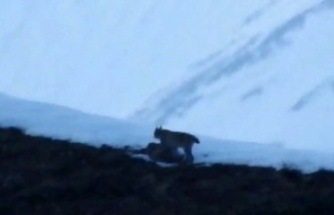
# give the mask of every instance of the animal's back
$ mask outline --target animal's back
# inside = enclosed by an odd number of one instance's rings
[[[199,139],[195,136],[191,134],[184,132],[173,131],[165,129],[160,131],[159,137],[162,143],[171,146],[175,146],[175,147],[191,145],[195,143],[199,144]]]
[[[178,136],[180,141],[187,144],[197,143],[198,144],[200,143],[199,139],[195,136],[191,134],[184,132],[174,132],[177,133]]]

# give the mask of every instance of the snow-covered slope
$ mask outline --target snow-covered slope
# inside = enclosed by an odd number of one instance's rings
[[[229,32],[233,32],[242,22],[244,17],[268,2],[267,0],[244,1],[236,5],[233,0],[223,1],[181,1],[175,0],[161,1],[153,0],[131,1],[112,1],[108,0],[90,1],[45,1],[3,0],[0,6],[0,66],[1,70],[0,91],[25,98],[59,104],[89,112],[120,117],[124,117],[136,110],[147,98],[157,90],[178,79],[188,65],[218,49],[230,37]]]
[[[32,100],[57,104],[92,113],[130,119],[142,123],[149,122],[222,138],[281,144],[294,148],[303,148],[334,151],[334,135],[330,129],[334,124],[333,83],[334,67],[332,61],[334,50],[332,21],[334,17],[334,0],[252,0],[236,1],[232,0],[182,1],[175,0],[115,1],[104,0],[94,1],[49,1],[3,0],[0,9],[0,92]]]
[[[150,120],[157,124],[164,124],[177,128],[201,132],[212,136],[260,142],[270,142],[284,144],[292,148],[306,148],[315,150],[334,151],[334,133],[331,129],[334,125],[334,65],[333,61],[334,45],[334,29],[332,23],[334,19],[334,1],[310,1],[304,5],[299,2],[294,5],[285,1],[276,1],[274,7],[265,9],[260,12],[237,31],[233,40],[218,53],[189,69],[194,74],[185,78],[176,85],[171,87],[153,98],[133,115],[131,119]]]
[[[29,134],[38,135],[60,139],[71,140],[97,146],[102,144],[106,144],[118,147],[122,147],[128,145],[135,147],[145,147],[149,141],[154,141],[152,135],[153,128],[132,124],[128,122],[108,117],[103,117],[84,113],[67,108],[59,106],[35,102],[27,101],[0,94],[0,127],[6,127],[13,126],[22,128]],[[193,148],[193,151],[196,163],[224,163],[245,164],[253,166],[272,166],[278,168],[287,165],[298,168],[307,172],[325,168],[334,170],[334,153],[320,153],[302,150],[290,150],[278,145],[263,144],[248,142],[240,142],[228,140],[219,140],[207,137],[200,136],[201,143]]]
[[[55,105],[17,99],[0,93],[0,127],[16,127],[21,128],[29,134],[45,136],[60,139],[70,140],[95,145],[106,144],[110,144],[118,147],[128,145],[138,146],[143,147],[151,138],[151,132],[152,128],[144,127],[121,120],[109,117],[108,118],[85,113],[72,109]]]

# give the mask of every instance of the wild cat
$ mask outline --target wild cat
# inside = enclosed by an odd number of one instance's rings
[[[200,143],[199,139],[195,136],[191,134],[184,132],[173,131],[165,129],[161,127],[155,129],[154,133],[154,137],[160,140],[161,146],[161,150],[167,149],[171,149],[173,154],[175,158],[179,155],[178,154],[177,148],[182,148],[184,152],[185,156],[185,162],[188,163],[193,163],[194,158],[192,152],[192,148],[194,143],[198,144]]]

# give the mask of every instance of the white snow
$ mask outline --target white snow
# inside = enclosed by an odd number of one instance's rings
[[[269,0],[242,1],[236,6],[234,0],[222,1],[218,0],[202,1],[180,1],[176,0],[160,1],[155,0],[121,1],[100,0],[96,2],[83,0],[49,1],[3,0],[0,6],[0,66],[2,74],[0,81],[0,91],[18,97],[62,105],[88,112],[112,116],[125,117],[137,109],[152,94],[157,90],[179,79],[188,65],[218,49],[221,43],[225,43],[229,37],[229,33],[242,23],[243,17],[260,7]],[[244,14],[241,18],[238,14]]]
[[[116,147],[130,146],[137,147],[145,147],[149,141],[153,141],[153,127],[141,125],[135,125],[125,121],[112,118],[93,115],[77,111],[64,107],[23,100],[0,94],[0,127],[6,127],[15,126],[23,129],[29,134],[80,142],[96,146],[103,144],[107,144]],[[272,166],[276,168],[280,168],[285,165],[295,167],[307,172],[311,172],[323,168],[334,170],[334,154],[328,153],[320,153],[302,150],[289,150],[277,144],[262,144],[247,142],[242,142],[227,140],[219,140],[207,137],[200,136],[201,143],[193,148],[193,151],[196,163],[204,163],[208,165],[215,163],[222,163],[245,164],[253,166]],[[148,159],[144,155],[142,159]],[[169,165],[160,164],[164,167]]]
[[[333,1],[302,1],[295,2],[289,1],[273,1],[258,17],[236,31],[234,42],[221,52],[214,55],[200,64],[188,69],[192,74],[186,76],[176,84],[155,95],[134,114],[130,116],[130,120],[149,121],[178,129],[202,133],[210,136],[245,141],[266,143],[271,142],[279,142],[292,149],[304,149],[334,152],[334,133],[329,130],[334,127],[334,92],[333,88],[334,66],[333,60],[334,46],[334,29],[331,22],[334,18]]]
[[[0,114],[3,125],[17,125],[25,128],[28,132],[96,144],[131,144],[143,146],[151,137],[152,125],[164,125],[171,129],[187,131],[224,140],[228,139],[233,141],[216,141],[209,137],[196,151],[198,161],[225,161],[278,166],[283,162],[297,163],[308,169],[323,166],[331,168],[331,157],[321,155],[334,152],[334,98],[334,30],[332,21],[334,17],[334,0],[305,0],[301,1],[281,0],[207,0],[203,1],[185,0],[142,0],[114,1],[106,0],[90,1],[84,0],[50,1],[2,0],[0,10],[0,93],[33,101],[51,104],[41,110],[33,103],[22,102],[7,96],[1,96]]]
[[[0,126],[4,127],[8,127],[12,126],[24,129],[28,134],[45,136],[59,139],[63,139],[71,141],[77,141],[94,145],[109,144],[116,146],[126,146],[124,145],[142,146],[147,143],[150,139],[147,134],[145,127],[129,123],[121,120],[94,115],[85,113],[68,108],[54,105],[16,99],[0,93]]]

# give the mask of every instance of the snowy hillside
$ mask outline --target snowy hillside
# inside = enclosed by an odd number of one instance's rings
[[[151,129],[129,123],[125,121],[112,118],[108,118],[89,114],[78,111],[69,108],[48,104],[28,101],[17,99],[0,93],[0,127],[8,127],[12,126],[24,129],[28,134],[45,136],[60,139],[75,141],[93,145],[110,144],[118,147],[127,145],[142,146],[152,139],[148,132],[152,130],[152,127]]]
[[[117,147],[131,146],[137,148],[142,148],[146,146],[148,142],[157,141],[153,139],[153,128],[136,125],[123,121],[111,118],[98,116],[87,114],[63,107],[35,102],[27,101],[0,94],[0,127],[8,127],[13,126],[24,129],[28,134],[50,137],[57,139],[74,141],[97,146],[105,144]],[[323,168],[334,170],[334,158],[333,153],[320,153],[303,150],[290,150],[278,145],[270,145],[248,142],[240,142],[228,140],[218,140],[200,135],[201,143],[193,148],[195,163],[204,163],[208,164],[215,163],[242,164],[253,166],[271,166],[277,168],[287,165],[301,169],[307,172],[316,170]]]
[[[237,31],[230,43],[215,54],[189,69],[192,74],[167,90],[154,96],[142,107],[130,119],[150,120],[157,124],[163,124],[182,129],[188,129],[214,136],[242,140],[283,144],[291,148],[303,148],[326,151],[334,151],[334,134],[331,129],[334,125],[334,65],[332,61],[334,50],[334,29],[331,24],[334,17],[334,1],[314,1],[307,5],[296,4],[292,5],[284,1],[277,1],[267,8],[262,10]]]
[[[94,113],[119,117],[124,117],[136,110],[147,98],[157,90],[174,82],[183,74],[187,66],[219,49],[231,37],[230,32],[234,31],[242,23],[244,18],[270,1],[266,0],[246,1],[240,4],[236,5],[233,0],[223,1],[179,1],[175,0],[161,1],[152,0],[138,1],[120,1],[100,0],[96,2],[68,0],[60,3],[56,1],[42,1],[4,0],[0,9],[0,68],[3,73],[0,82],[0,91],[25,98],[59,104]]]
[[[80,1],[70,0],[62,2],[46,1],[4,0],[0,9],[0,92],[26,99],[56,104],[91,113],[132,120],[141,123],[163,124],[170,127],[225,139],[233,139],[242,141],[272,143],[292,148],[309,149],[334,152],[334,133],[330,130],[334,125],[333,83],[334,67],[332,61],[334,50],[332,21],[334,17],[334,0],[305,0],[301,1],[281,0],[246,0],[237,2],[233,0],[183,1],[172,0],[166,1],[147,0],[143,1]]]

